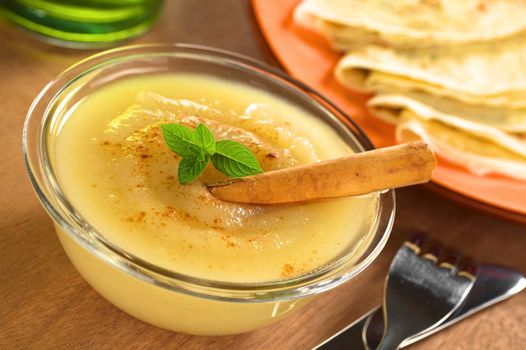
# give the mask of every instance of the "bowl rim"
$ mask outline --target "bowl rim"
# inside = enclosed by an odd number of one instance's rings
[[[220,49],[197,45],[178,44],[148,44],[127,46],[98,53],[80,61],[67,69],[46,85],[33,102],[27,114],[22,134],[22,149],[25,166],[33,188],[45,209],[59,227],[91,254],[125,273],[148,283],[170,290],[207,299],[236,302],[264,302],[295,299],[320,293],[333,288],[349,280],[367,267],[379,254],[385,245],[392,229],[395,211],[395,200],[394,189],[379,193],[377,210],[373,226],[376,232],[369,232],[376,236],[381,235],[366,249],[367,253],[357,264],[353,264],[350,270],[342,272],[335,269],[297,276],[289,279],[252,283],[228,282],[204,279],[174,272],[150,263],[135,256],[106,240],[75,210],[62,193],[53,173],[47,154],[47,149],[44,132],[49,106],[64,90],[70,84],[82,75],[113,63],[118,59],[139,57],[151,54],[160,55],[173,54],[177,52],[190,52],[211,57],[225,59],[233,64],[253,72],[261,72],[269,78],[282,80],[294,89],[325,109],[351,133],[362,150],[374,149],[374,145],[353,119],[348,116],[335,105],[313,89],[278,69],[246,56]],[[43,119],[38,125],[39,129],[36,146],[29,139],[30,130],[38,117]],[[38,147],[39,151],[35,166],[31,150],[32,146]],[[50,194],[56,196],[61,204],[60,208],[49,199]]]

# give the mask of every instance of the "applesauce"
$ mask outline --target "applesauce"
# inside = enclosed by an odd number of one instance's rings
[[[24,152],[31,180],[45,208],[54,220],[58,235],[70,259],[81,274],[102,296],[126,312],[149,323],[172,330],[195,334],[216,335],[244,332],[261,327],[295,311],[312,296],[334,287],[351,278],[371,262],[383,246],[390,230],[393,216],[392,192],[299,205],[264,206],[244,205],[219,201],[209,193],[204,184],[224,180],[224,176],[210,166],[199,179],[187,185],[179,184],[177,177],[178,156],[170,151],[162,138],[159,125],[163,123],[179,123],[192,127],[205,122],[217,140],[229,139],[244,143],[256,156],[266,171],[342,156],[363,148],[360,135],[339,121],[314,100],[287,83],[271,82],[270,71],[262,73],[242,59],[208,49],[189,47],[146,46],[120,49],[96,56],[69,70],[46,88],[33,105],[26,122],[24,137]]]
[[[176,272],[201,278],[233,282],[259,282],[294,277],[320,267],[339,256],[347,247],[352,246],[359,250],[367,236],[363,234],[374,219],[376,200],[374,195],[299,205],[277,206],[253,206],[222,202],[212,196],[203,184],[216,182],[226,178],[210,166],[205,173],[191,184],[181,185],[177,177],[177,166],[180,159],[164,143],[159,123],[179,123],[193,127],[202,121],[210,128],[216,139],[229,139],[243,143],[256,155],[264,171],[272,170],[342,156],[353,151],[328,126],[270,94],[245,86],[206,76],[181,74],[177,75],[141,77],[112,84],[87,97],[75,109],[62,127],[56,139],[55,170],[63,191],[80,213],[111,242],[146,261]]]

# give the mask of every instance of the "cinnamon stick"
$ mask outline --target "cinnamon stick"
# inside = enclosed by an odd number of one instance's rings
[[[419,141],[353,154],[348,156],[314,163],[272,171],[257,175],[228,181],[207,186],[212,194],[220,199],[231,202],[261,204],[280,204],[306,202],[334,198],[360,195],[376,191],[407,186],[426,182],[430,180],[432,171],[436,164],[434,154],[424,142]]]

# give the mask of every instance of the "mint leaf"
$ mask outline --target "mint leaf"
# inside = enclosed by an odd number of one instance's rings
[[[197,143],[193,130],[185,126],[177,124],[161,124],[160,126],[166,143],[169,148],[178,155],[182,157],[189,157],[193,156],[195,157],[200,154],[200,148]]]
[[[194,133],[195,137],[195,141],[198,146],[210,155],[214,155],[216,148],[216,143],[213,135],[209,129],[208,129],[204,123],[200,123],[196,128]]]
[[[237,142],[226,140],[215,142],[214,136],[205,124],[201,123],[193,130],[183,125],[175,124],[163,124],[159,125],[168,148],[183,158],[179,161],[178,174],[179,180],[181,184],[186,184],[194,180],[202,174],[211,160],[216,169],[230,177],[240,177],[257,174],[263,172],[256,158],[247,147]]]
[[[180,162],[178,168],[178,177],[181,184],[186,184],[194,180],[201,175],[206,168],[210,160],[210,155],[206,154],[199,154],[201,155],[184,157]]]
[[[234,177],[235,178],[258,174],[263,172],[256,158],[247,147],[237,142],[226,140],[216,142],[216,153],[212,155],[211,160],[215,168],[230,177]]]

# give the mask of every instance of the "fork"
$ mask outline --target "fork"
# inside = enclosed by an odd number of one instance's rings
[[[376,350],[390,350],[397,349],[407,338],[430,330],[437,326],[461,306],[474,283],[475,265],[468,260],[455,253],[443,254],[447,250],[436,242],[428,243],[423,235],[418,235],[410,241],[406,241],[397,253],[392,263],[385,283],[383,307],[384,327],[384,334]],[[445,255],[445,259],[440,258]]]

